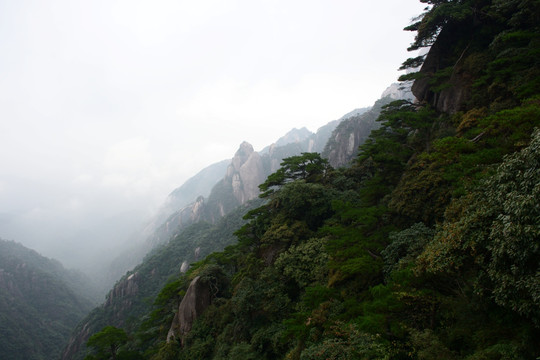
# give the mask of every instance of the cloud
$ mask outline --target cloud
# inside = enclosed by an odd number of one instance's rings
[[[123,140],[110,146],[105,155],[104,166],[107,170],[115,172],[120,171],[137,174],[145,172],[151,163],[151,155],[149,151],[149,140],[139,137]]]

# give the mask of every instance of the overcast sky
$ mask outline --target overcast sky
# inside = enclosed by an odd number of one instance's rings
[[[0,0],[0,238],[15,240],[73,266],[72,253],[77,243],[94,237],[95,246],[121,238],[123,234],[102,235],[127,218],[134,224],[158,206],[169,192],[207,165],[233,156],[241,141],[249,141],[257,151],[275,141],[293,127],[306,127],[312,131],[354,109],[371,105],[399,75],[397,68],[410,55],[405,51],[413,39],[414,33],[402,31],[424,7],[418,0],[363,1],[359,0],[175,0]]]

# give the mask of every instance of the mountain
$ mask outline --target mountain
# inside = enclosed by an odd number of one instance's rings
[[[397,100],[387,105],[350,165],[333,169],[328,160],[312,152],[289,157],[263,182],[263,200],[245,215],[246,222],[235,231],[237,242],[192,264],[186,272],[177,272],[155,297],[151,312],[133,315],[146,320],[137,328],[124,324],[130,336],[118,343],[117,355],[161,359],[535,359],[540,357],[540,230],[540,63],[539,1],[506,0],[429,1],[425,13],[406,29],[417,32],[410,50],[431,46],[430,53],[405,60],[404,67],[421,68],[400,78],[415,81],[412,89],[417,101]],[[343,133],[342,139],[349,139],[355,132]],[[97,334],[107,336],[106,328]]]
[[[93,287],[91,281],[79,273],[67,270],[57,261],[46,258],[20,244],[0,239],[0,359],[48,359],[59,358],[62,348],[74,327],[96,303],[93,297]]]
[[[229,161],[223,161],[212,165],[188,180],[185,184],[173,191],[163,206],[159,216],[154,219],[144,232],[150,244],[157,244],[162,243],[178,232],[179,228],[201,221],[215,223],[223,216],[237,207],[259,196],[259,186],[269,174],[278,169],[283,159],[304,152],[321,152],[332,132],[340,121],[336,120],[324,125],[314,133],[305,128],[291,130],[271,145],[257,153],[249,142],[243,142],[239,147],[233,158]],[[204,179],[206,185],[215,182],[208,194],[193,192],[198,190],[186,185],[202,181]],[[190,203],[182,206],[181,202],[173,200],[180,194],[185,198],[191,197],[195,199]],[[368,109],[357,109],[357,113]],[[222,171],[221,177],[217,175]]]

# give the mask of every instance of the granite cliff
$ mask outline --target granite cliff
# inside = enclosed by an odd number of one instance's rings
[[[345,116],[339,123],[330,136],[322,153],[323,157],[327,158],[332,166],[336,168],[350,165],[350,163],[356,156],[358,151],[358,147],[365,142],[372,130],[376,129],[380,126],[376,121],[380,113],[383,106],[395,100],[402,99],[413,101],[414,97],[410,90],[410,84],[396,84],[389,86],[371,108],[367,108],[361,112],[353,112]]]

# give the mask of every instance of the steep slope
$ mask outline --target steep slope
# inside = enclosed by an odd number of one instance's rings
[[[88,297],[84,298],[83,294],[90,295],[89,291],[92,287],[90,281],[79,274],[65,270],[59,262],[41,256],[37,253],[17,243],[0,239],[0,359],[49,359],[58,358],[71,330],[86,314],[94,304]]]
[[[434,45],[419,73],[408,75],[417,78],[419,104],[404,100],[391,103],[379,116],[380,127],[372,132],[349,168],[332,169],[326,160],[313,153],[290,157],[262,185],[266,202],[246,215],[249,222],[237,231],[238,243],[207,257],[162,290],[147,323],[133,335],[146,337],[144,342],[128,342],[125,347],[156,359],[528,359],[540,358],[540,227],[540,89],[539,85],[540,1],[511,0],[503,1],[475,0],[453,1],[421,0],[430,5],[410,30],[418,31],[413,48]],[[173,321],[175,311],[193,310],[197,293],[189,284],[201,284],[202,304],[184,326]],[[423,62],[424,56],[407,60],[404,65],[416,67]]]

